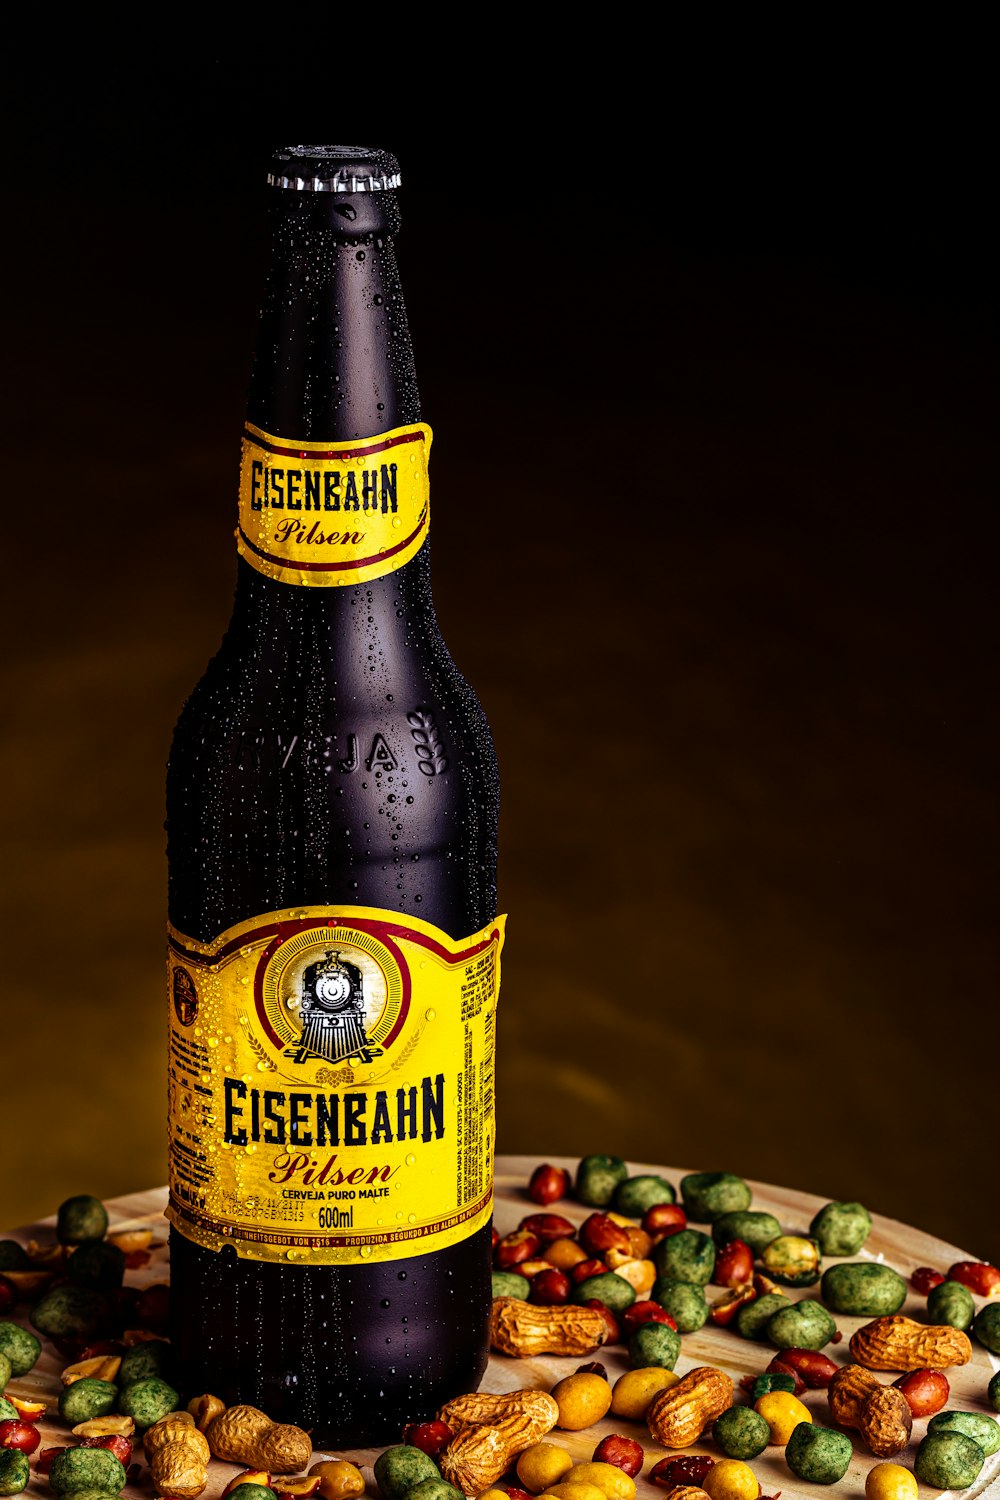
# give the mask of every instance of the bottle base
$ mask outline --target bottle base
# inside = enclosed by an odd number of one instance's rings
[[[276,1421],[295,1423],[310,1431],[315,1448],[345,1449],[397,1443],[407,1422],[427,1420],[448,1398],[477,1389],[488,1363],[492,1226],[488,1224],[467,1239],[443,1251],[368,1267],[282,1266],[238,1259],[231,1246],[217,1252],[201,1248],[171,1229],[171,1332],[181,1385],[188,1397],[210,1391],[227,1403],[254,1405]]]

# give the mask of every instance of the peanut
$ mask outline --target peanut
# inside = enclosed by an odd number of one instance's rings
[[[694,1368],[674,1386],[654,1398],[646,1413],[646,1419],[651,1437],[666,1447],[681,1448],[689,1446],[697,1440],[703,1430],[734,1403],[734,1386],[729,1376],[717,1368],[708,1366]]]
[[[538,1257],[541,1249],[541,1241],[539,1237],[527,1230],[515,1230],[501,1239],[494,1250],[494,1264],[501,1270],[509,1269],[524,1261]]]
[[[634,1420],[642,1420],[654,1397],[664,1390],[677,1385],[681,1379],[676,1373],[659,1366],[651,1366],[628,1371],[617,1380],[613,1388],[611,1409],[615,1415]]]
[[[566,1477],[566,1482],[570,1484],[586,1483],[595,1485],[608,1500],[635,1500],[636,1490],[634,1479],[619,1468],[609,1463],[591,1461],[574,1465]]]
[[[542,1391],[527,1388],[501,1394],[479,1391],[453,1398],[438,1411],[438,1419],[456,1432],[467,1426],[495,1425],[516,1415],[529,1419],[531,1435],[524,1447],[540,1439],[554,1427],[558,1418],[558,1406],[553,1397]]]
[[[850,1354],[861,1365],[871,1370],[887,1370],[904,1371],[926,1368],[940,1369],[968,1363],[972,1357],[971,1342],[965,1333],[948,1325],[924,1325],[901,1315],[880,1317],[860,1328],[850,1340]]]
[[[60,1379],[65,1387],[83,1378],[93,1378],[113,1383],[121,1365],[121,1358],[116,1356],[94,1356],[69,1365],[62,1370]]]
[[[903,1393],[892,1386],[880,1386],[871,1391],[862,1404],[858,1425],[858,1429],[869,1450],[878,1458],[888,1458],[900,1452],[909,1442],[913,1419],[909,1405]]]
[[[566,1377],[554,1386],[551,1394],[558,1406],[558,1426],[564,1430],[577,1431],[588,1427],[605,1416],[611,1405],[612,1393],[609,1383],[596,1374],[577,1373]]]
[[[650,1292],[656,1279],[656,1269],[652,1260],[627,1257],[616,1264],[617,1256],[610,1252],[608,1262],[612,1269],[630,1284],[638,1296],[644,1296]]]
[[[299,1473],[305,1468],[312,1454],[312,1445],[307,1433],[294,1425],[273,1423],[262,1411],[247,1405],[237,1405],[227,1409],[211,1421],[206,1434],[212,1454],[219,1459],[265,1470],[273,1474]]]
[[[589,1259],[586,1252],[574,1239],[563,1237],[555,1240],[548,1244],[544,1252],[543,1258],[558,1269],[567,1270]]]
[[[509,1467],[512,1455],[509,1450],[503,1433],[498,1427],[486,1424],[463,1428],[439,1455],[438,1464],[443,1478],[469,1496],[479,1495],[485,1489],[492,1488]]]
[[[343,1459],[321,1461],[311,1467],[309,1474],[319,1478],[319,1494],[326,1500],[349,1500],[364,1493],[365,1481],[359,1469],[352,1463]]]
[[[219,1397],[208,1394],[193,1398],[187,1405],[187,1409],[199,1431],[206,1432],[213,1421],[225,1411],[225,1405]]]
[[[491,1344],[498,1352],[519,1357],[547,1354],[577,1355],[591,1352],[606,1341],[608,1332],[603,1316],[594,1309],[571,1304],[540,1306],[506,1296],[493,1300],[491,1315]]]
[[[228,1482],[222,1492],[221,1500],[226,1500],[241,1484],[251,1484],[266,1488],[270,1488],[272,1482],[270,1474],[264,1470],[244,1469],[232,1477]]]
[[[640,1259],[648,1258],[653,1247],[653,1239],[645,1230],[630,1223],[626,1228],[630,1247],[633,1257]]]
[[[81,1422],[72,1428],[73,1435],[83,1437],[98,1437],[111,1434],[131,1437],[135,1429],[134,1419],[130,1416],[111,1414]]]
[[[836,1422],[847,1428],[856,1429],[859,1423],[862,1406],[870,1393],[879,1387],[878,1379],[861,1365],[853,1364],[838,1370],[831,1380],[828,1389],[828,1398],[831,1414]]]
[[[760,1494],[760,1485],[755,1475],[746,1463],[728,1457],[716,1462],[705,1477],[704,1487],[711,1500],[757,1500]]]
[[[950,1384],[942,1372],[926,1369],[906,1373],[893,1383],[902,1392],[914,1417],[930,1417],[943,1409],[947,1404],[950,1393]]]
[[[438,1456],[438,1465],[445,1480],[469,1495],[477,1495],[493,1486],[511,1465],[513,1459],[538,1442],[554,1425],[558,1412],[556,1401],[545,1393],[526,1389],[505,1394],[473,1393],[455,1398],[441,1409],[438,1419],[459,1430]]]
[[[536,1495],[559,1482],[573,1466],[572,1457],[563,1447],[547,1442],[534,1443],[519,1456],[516,1468],[518,1478],[526,1490]]]
[[[592,1462],[614,1465],[632,1479],[642,1470],[646,1455],[640,1443],[621,1434],[614,1433],[608,1435],[598,1443],[592,1456]]]
[[[563,1481],[543,1492],[544,1497],[553,1497],[553,1500],[605,1500],[603,1492],[595,1485],[585,1482],[577,1482]]]
[[[321,1476],[316,1473],[308,1476],[291,1479],[285,1478],[281,1480],[279,1495],[281,1500],[305,1500],[317,1494],[324,1498]],[[335,1485],[331,1485],[330,1489],[335,1489]],[[355,1467],[348,1464],[347,1467]]]
[[[570,1182],[569,1175],[565,1169],[546,1163],[535,1168],[528,1185],[528,1195],[536,1204],[545,1205],[557,1201],[568,1194]]]
[[[205,1436],[197,1430],[189,1413],[169,1414],[148,1428],[143,1438],[143,1448],[150,1465],[150,1474],[156,1494],[176,1500],[196,1500],[207,1484],[210,1449]]]
[[[890,1463],[881,1463],[872,1468],[866,1477],[865,1484],[865,1500],[917,1500],[918,1488],[916,1479],[911,1471],[899,1465]]]
[[[152,1242],[152,1230],[147,1228],[118,1231],[110,1233],[106,1236],[107,1242],[115,1246],[127,1255],[134,1252],[148,1249]]]
[[[769,1426],[770,1444],[781,1447],[785,1446],[798,1423],[812,1423],[811,1412],[793,1395],[786,1391],[772,1391],[760,1397],[753,1407]]]

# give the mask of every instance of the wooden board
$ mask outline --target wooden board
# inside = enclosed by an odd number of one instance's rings
[[[887,1262],[907,1278],[919,1264],[945,1270],[954,1261],[974,1257],[923,1232],[875,1215],[873,1230],[861,1256]],[[737,1384],[743,1374],[762,1372],[773,1354],[769,1346],[747,1342],[709,1323],[702,1331],[684,1337],[677,1369],[682,1374],[697,1364],[713,1364],[727,1371]],[[825,1494],[846,1497],[863,1497],[865,1477],[875,1461],[856,1439],[854,1456],[845,1478],[836,1486],[820,1487],[806,1484],[792,1476],[779,1449],[768,1450],[751,1464],[765,1494],[800,1500]],[[160,1243],[149,1265],[128,1278],[141,1286],[167,1279],[166,1224],[162,1217],[166,1189],[154,1189],[109,1202],[112,1230],[152,1225]],[[529,1386],[546,1389],[578,1366],[580,1359],[543,1358],[515,1360],[493,1355],[482,1388],[498,1392]],[[501,1157],[497,1159],[496,1226],[502,1235],[515,1228],[525,1214],[536,1211],[523,1190],[533,1168],[541,1158]],[[986,1396],[987,1383],[1000,1362],[975,1342],[972,1363],[947,1372],[952,1387],[950,1406],[992,1415]],[[754,1182],[754,1208],[772,1212],[787,1232],[804,1231],[824,1198]],[[576,1460],[589,1460],[598,1441],[609,1432],[620,1431],[643,1442],[649,1454],[648,1466],[667,1454],[649,1439],[644,1426],[610,1417],[584,1433],[554,1433],[551,1438],[564,1446]],[[60,1389],[61,1357],[46,1343],[36,1369],[7,1387],[14,1395],[48,1399],[53,1405]],[[1000,1452],[989,1459],[975,1485],[961,1492],[940,1492],[920,1485],[921,1496],[961,1495],[968,1500],[1000,1494]],[[213,1461],[204,1500],[215,1500],[238,1467]],[[848,1339],[865,1320],[839,1316],[844,1342],[825,1351],[837,1363],[849,1363]],[[603,1349],[597,1354],[613,1380],[628,1367],[623,1351]],[[825,1392],[806,1392],[802,1398],[819,1424],[829,1423]],[[44,1444],[66,1442],[67,1431],[57,1418],[40,1423]],[[13,1232],[21,1240],[52,1238],[53,1219]],[[375,1491],[371,1467],[379,1449],[346,1454],[361,1466],[371,1492]],[[632,1171],[659,1173],[676,1184],[688,1169],[634,1163]],[[553,1208],[578,1224],[591,1211],[566,1200]],[[895,1460],[912,1467],[913,1454],[927,1423],[915,1421],[911,1446]],[[663,1491],[639,1479],[637,1486],[642,1500],[662,1499]],[[918,1318],[924,1313],[924,1300],[913,1294],[902,1311]],[[33,1476],[28,1493],[52,1499],[47,1483]],[[721,1456],[710,1441],[683,1451]],[[149,1499],[150,1489],[129,1486],[124,1495]],[[544,1158],[569,1168],[576,1166],[570,1159]],[[791,1298],[810,1295],[812,1290],[787,1292]]]

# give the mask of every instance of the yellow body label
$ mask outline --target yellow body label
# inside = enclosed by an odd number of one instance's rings
[[[271,912],[231,928],[206,945],[169,930],[169,1027],[170,1221],[185,1237],[212,1249],[232,1243],[240,1256],[280,1262],[356,1264],[425,1254],[459,1242],[488,1222],[492,1210],[495,1016],[505,918],[458,943],[430,923],[368,907],[307,907]]]
[[[426,424],[410,424],[371,438],[332,443],[300,442],[279,438],[247,422],[243,439],[237,536],[238,552],[250,565],[271,578],[308,587],[364,583],[393,571],[410,561],[425,540],[429,525],[428,457],[433,434]]]

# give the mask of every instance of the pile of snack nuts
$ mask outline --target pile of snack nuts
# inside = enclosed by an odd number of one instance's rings
[[[971,1338],[1000,1355],[1000,1270],[976,1261],[914,1272],[909,1284],[927,1298],[928,1322],[900,1316],[908,1283],[882,1260],[843,1260],[860,1253],[872,1225],[859,1203],[827,1203],[804,1233],[785,1233],[772,1214],[753,1210],[749,1184],[732,1173],[696,1173],[681,1179],[680,1194],[660,1175],[630,1175],[623,1160],[601,1155],[582,1159],[573,1185],[564,1169],[545,1164],[534,1171],[526,1192],[539,1208],[503,1239],[495,1233],[491,1345],[501,1355],[584,1357],[611,1343],[625,1345],[630,1368],[612,1384],[602,1363],[589,1359],[546,1390],[456,1396],[430,1420],[415,1420],[374,1465],[382,1500],[532,1500],[632,1500],[648,1452],[629,1430],[601,1436],[589,1462],[579,1463],[549,1434],[584,1431],[609,1416],[643,1427],[667,1453],[643,1477],[675,1500],[757,1500],[762,1491],[750,1463],[768,1448],[781,1447],[791,1474],[816,1485],[836,1485],[848,1471],[855,1433],[877,1460],[864,1481],[867,1500],[914,1500],[918,1481],[942,1490],[974,1485],[988,1456],[1000,1450],[1000,1425],[985,1412],[950,1410],[947,1369],[972,1359]],[[125,1272],[150,1262],[151,1230],[111,1233],[101,1202],[82,1194],[61,1205],[54,1245],[0,1245],[0,1497],[24,1491],[33,1469],[69,1500],[116,1500],[127,1482],[148,1482],[159,1496],[196,1500],[207,1484],[210,1458],[246,1466],[223,1491],[234,1500],[349,1500],[366,1489],[362,1471],[344,1457],[314,1463],[309,1434],[248,1406],[228,1407],[208,1393],[184,1402],[175,1385],[166,1333],[168,1287],[126,1288]],[[30,1323],[66,1356],[58,1412],[72,1435],[64,1445],[43,1448],[36,1425],[47,1407],[14,1389],[42,1352],[37,1335],[5,1315],[22,1302],[31,1303]],[[764,1370],[740,1381],[742,1401],[728,1373],[711,1365],[675,1373],[683,1337],[710,1323],[753,1345],[767,1342],[777,1351]],[[841,1340],[834,1313],[871,1318],[850,1340],[851,1364],[836,1365],[821,1350]],[[820,1425],[800,1397],[806,1389],[827,1391],[831,1426]],[[894,1460],[908,1447],[914,1418],[929,1419],[911,1470]],[[579,1227],[552,1209],[570,1195],[593,1210]],[[1000,1411],[1000,1371],[984,1391],[985,1404]],[[782,1289],[818,1285],[819,1297],[791,1300]],[[710,1439],[721,1456],[676,1453]],[[137,1432],[149,1467],[132,1462]],[[895,1384],[882,1383],[875,1371],[898,1372]],[[823,1272],[822,1256],[840,1258]]]

